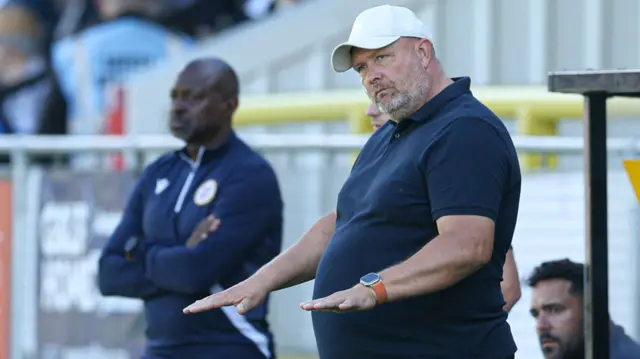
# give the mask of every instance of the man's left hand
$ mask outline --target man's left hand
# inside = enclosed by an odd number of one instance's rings
[[[366,310],[373,308],[376,305],[377,301],[375,294],[373,290],[362,285],[357,285],[352,288],[335,293],[327,297],[314,300],[304,303],[300,305],[303,310],[310,311],[335,312],[339,313],[346,312]]]

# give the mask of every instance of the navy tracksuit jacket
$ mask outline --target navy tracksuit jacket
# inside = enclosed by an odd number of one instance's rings
[[[251,359],[275,358],[273,340],[266,318],[268,301],[245,316],[240,316],[230,307],[194,315],[186,315],[181,312],[184,307],[214,291],[229,287],[247,278],[281,251],[283,204],[276,176],[269,163],[232,133],[222,146],[214,150],[201,149],[196,160],[191,160],[184,150],[166,154],[145,169],[129,200],[121,221],[103,251],[99,264],[99,286],[103,295],[141,298],[144,302],[147,330],[146,358],[232,359],[236,358]],[[200,221],[212,213],[222,221],[219,229],[194,248],[187,248],[185,244]],[[137,242],[133,249],[124,247]]]

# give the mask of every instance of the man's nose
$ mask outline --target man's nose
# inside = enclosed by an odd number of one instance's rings
[[[370,104],[365,112],[365,114],[366,116],[374,118],[380,115],[380,112],[375,104]]]
[[[370,68],[367,72],[364,79],[364,84],[369,86],[377,84],[381,79],[381,75],[380,71],[379,71],[374,68]]]
[[[188,109],[185,103],[186,102],[179,98],[177,98],[172,101],[171,106],[171,110],[176,114],[180,114],[186,112]]]
[[[186,107],[179,104],[173,103],[171,107],[171,111],[172,115],[177,116],[181,116],[187,113],[187,109]]]
[[[536,329],[539,333],[548,331],[552,329],[551,323],[545,315],[539,315],[536,321]]]

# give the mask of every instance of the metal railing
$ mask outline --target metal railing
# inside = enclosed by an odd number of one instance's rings
[[[241,98],[241,105],[234,118],[234,123],[238,126],[266,126],[320,122],[347,122],[353,134],[366,134],[371,132],[371,126],[368,118],[364,113],[370,101],[361,89],[357,90],[334,90],[297,93],[284,93],[260,95],[248,95]],[[503,119],[515,119],[516,128],[515,133],[525,136],[557,136],[561,120],[579,120],[583,118],[584,110],[584,99],[578,95],[551,93],[543,86],[472,86],[473,95]],[[126,115],[130,128],[146,128],[141,132],[152,133],[165,130],[165,123],[154,125],[162,127],[147,128],[150,118],[164,118],[169,109],[169,102],[163,97],[150,100],[147,95],[143,105],[132,104],[133,107],[146,109],[139,113],[133,111]],[[636,116],[640,116],[640,101],[628,98],[613,98],[607,102],[610,118]],[[554,168],[557,164],[557,157],[552,154],[543,157],[536,153],[527,153],[522,156],[523,169]]]
[[[171,136],[165,135],[146,135],[124,136],[105,135],[87,136],[56,136],[4,135],[0,138],[0,154],[9,155],[13,161],[19,161],[33,155],[52,154],[67,154],[81,152],[105,153],[128,152],[164,151],[175,149],[183,146],[183,142]],[[371,136],[362,134],[239,134],[241,138],[254,147],[262,150],[285,150],[289,149],[304,150],[314,150],[319,149],[333,151],[351,150],[358,151]],[[531,136],[523,136],[517,135],[512,137],[516,149],[523,153],[550,153],[577,154],[583,151],[584,141],[583,137]],[[640,138],[613,138],[608,141],[609,150],[618,153],[634,152],[640,150]]]
[[[361,90],[334,90],[321,92],[259,95],[248,96],[242,100],[242,105],[234,120],[238,126],[253,125],[275,125],[289,123],[302,123],[316,121],[348,121],[352,132],[358,134],[370,133],[371,129],[369,118],[363,114],[370,101]],[[560,120],[581,120],[584,114],[584,99],[578,95],[551,93],[543,86],[473,86],[472,91],[475,96],[501,118],[514,118],[516,123],[516,134],[524,136],[553,136],[558,135]],[[640,101],[628,98],[613,98],[607,102],[610,117],[640,116]],[[553,168],[557,167],[557,157],[551,152],[547,157],[536,153],[526,153],[521,156],[523,169]]]

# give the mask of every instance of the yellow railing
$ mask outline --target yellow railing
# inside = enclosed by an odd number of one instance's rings
[[[236,125],[269,125],[318,121],[349,121],[353,133],[366,133],[372,130],[369,121],[364,113],[369,101],[362,90],[342,90],[314,93],[303,93],[250,96],[242,99],[239,111],[235,120]],[[516,120],[518,135],[557,135],[559,119],[581,119],[583,115],[583,98],[578,95],[551,93],[541,86],[479,86],[472,89],[474,95],[501,117],[510,117]],[[640,101],[627,98],[614,98],[608,101],[609,114],[613,116],[640,116]],[[556,166],[556,157],[533,154],[524,154],[521,158],[523,169],[552,168]]]

